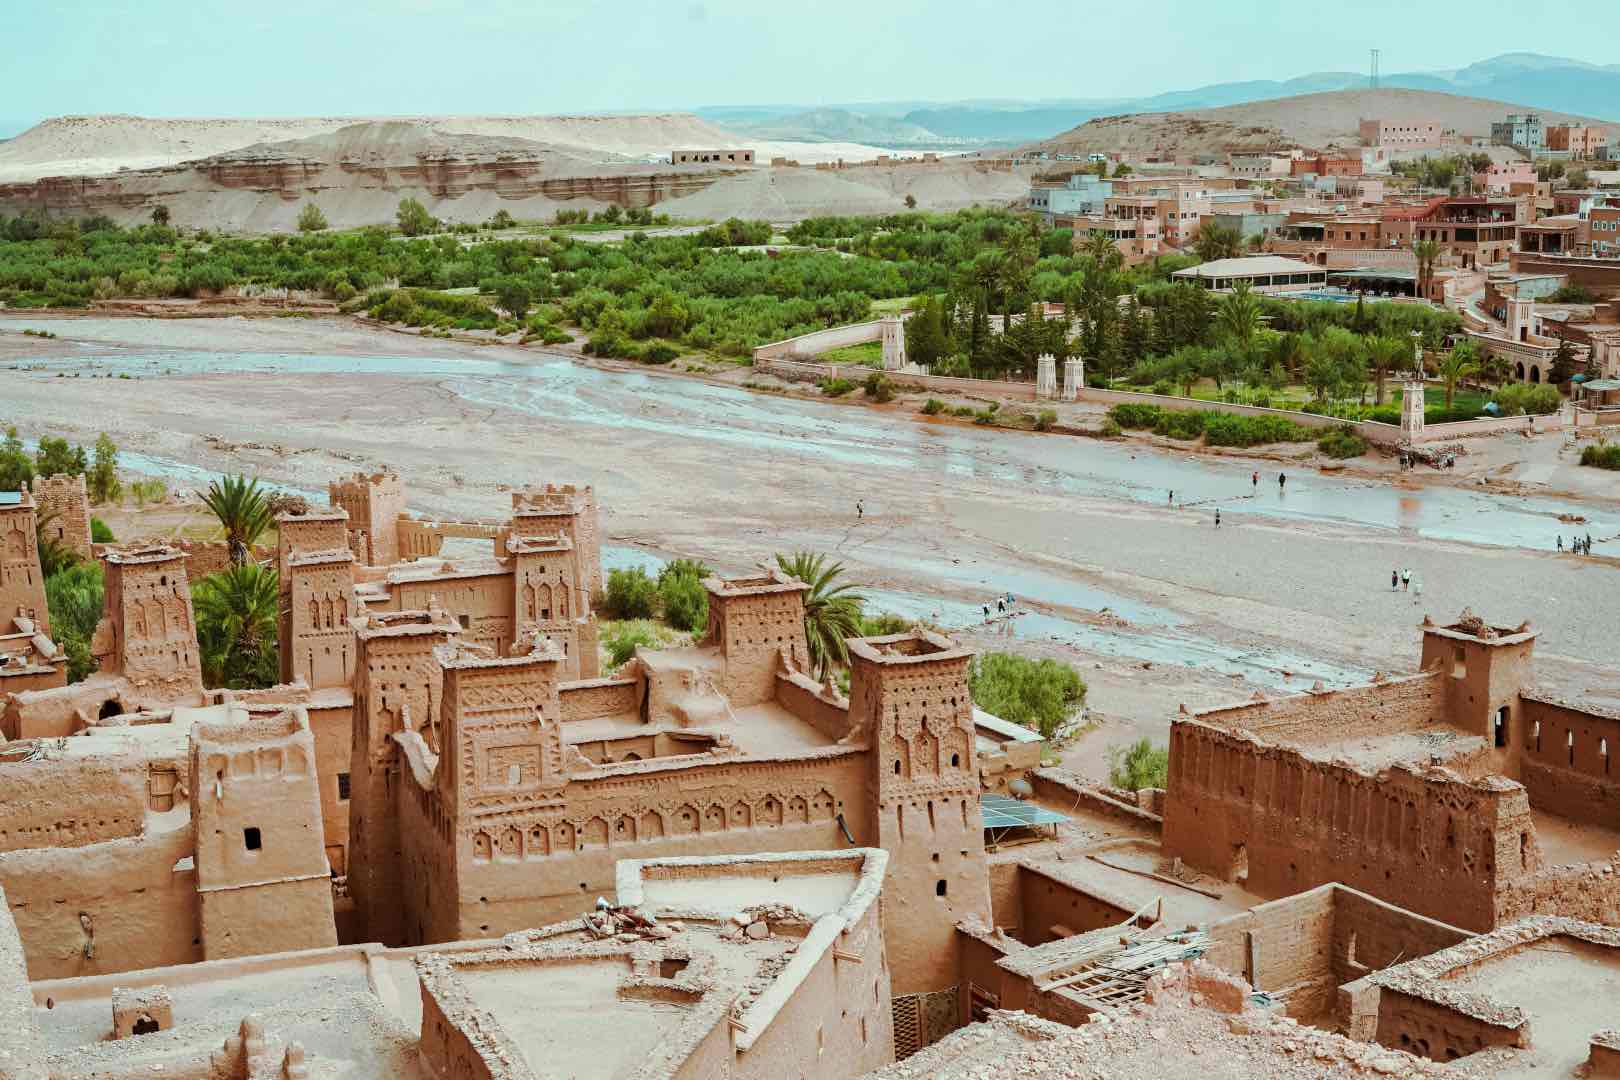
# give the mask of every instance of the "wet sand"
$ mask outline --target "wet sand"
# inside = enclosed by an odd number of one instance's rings
[[[1450,620],[1466,604],[1499,624],[1532,619],[1541,630],[1537,677],[1560,690],[1620,702],[1615,635],[1620,579],[1611,560],[1558,557],[1543,549],[1571,507],[1593,516],[1601,550],[1613,550],[1620,523],[1614,504],[1435,485],[1400,491],[1382,479],[1325,474],[1289,465],[1288,489],[1278,492],[1271,463],[1258,492],[1249,482],[1253,461],[927,421],[908,409],[866,409],[752,393],[722,384],[635,370],[613,373],[525,350],[417,339],[334,320],[35,320],[5,317],[0,322],[0,415],[30,436],[56,432],[87,443],[104,429],[126,450],[126,463],[192,485],[219,471],[253,472],[277,484],[323,493],[327,481],[357,468],[391,465],[406,479],[414,511],[495,517],[516,484],[567,481],[596,485],[611,545],[701,557],[730,571],[796,548],[834,552],[886,605],[962,627],[995,591],[1012,591],[1030,616],[968,634],[975,644],[1060,656],[1076,664],[1091,684],[1090,706],[1108,722],[1081,743],[1074,765],[1097,774],[1101,747],[1139,732],[1162,737],[1179,703],[1195,708],[1322,679],[1329,684],[1415,665],[1422,614]],[[1390,592],[1389,570],[1412,566],[1424,595]],[[25,325],[49,326],[56,342],[18,336]],[[1181,490],[1181,508],[1162,503],[1168,484]]]

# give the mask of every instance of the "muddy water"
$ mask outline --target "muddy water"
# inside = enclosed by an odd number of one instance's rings
[[[1412,537],[1549,551],[1570,526],[1558,522],[1559,514],[1592,514],[1591,508],[1551,498],[1509,496],[1446,486],[1406,492],[1381,483],[1299,471],[1282,487],[1270,462],[1256,485],[1251,482],[1252,464],[1086,439],[1021,436],[951,424],[895,423],[894,418],[829,403],[773,397],[692,380],[596,370],[560,358],[521,363],[478,357],[370,357],[191,351],[82,345],[81,356],[22,362],[31,368],[86,374],[182,375],[255,372],[309,375],[370,373],[429,379],[466,402],[558,422],[675,437],[713,446],[715,450],[828,465],[857,466],[992,483],[1013,483],[1083,498],[1166,505],[1173,491],[1176,504],[1227,514],[1348,525]],[[1598,553],[1620,555],[1620,516],[1602,511],[1586,524]]]

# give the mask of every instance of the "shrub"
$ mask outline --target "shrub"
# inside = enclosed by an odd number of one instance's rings
[[[68,657],[68,681],[76,683],[96,670],[96,663],[90,652],[90,644],[103,610],[104,583],[102,565],[97,561],[77,563],[45,579],[45,590],[53,637]]]
[[[414,237],[434,231],[438,223],[420,202],[411,198],[404,198],[399,202],[396,213],[396,222],[400,232],[407,237]]]
[[[302,209],[297,219],[297,227],[300,232],[308,233],[324,231],[328,228],[328,222],[323,213],[315,203],[308,203]]]
[[[1162,396],[1173,396],[1175,392],[1175,386],[1167,379],[1158,379],[1151,385],[1151,393]]]
[[[832,397],[839,397],[847,394],[855,389],[856,384],[850,380],[842,378],[835,378],[831,379],[823,379],[819,384],[819,388],[824,395]]]
[[[1208,412],[1202,414],[1206,444],[1214,446],[1248,447],[1271,443],[1311,441],[1316,438],[1316,432],[1284,418],[1273,416],[1247,416]]]
[[[945,411],[946,407],[944,403],[938,399],[932,398],[928,398],[920,410],[924,415],[937,415]]]
[[[633,657],[637,648],[641,646],[652,648],[658,645],[658,637],[655,627],[644,620],[622,622],[612,627],[602,640],[602,644],[608,654],[609,668],[616,669]]]
[[[1190,440],[1199,438],[1205,432],[1205,421],[1207,414],[1201,411],[1166,410],[1162,412],[1153,429],[1155,434],[1178,439]]]
[[[1502,386],[1495,394],[1496,402],[1505,416],[1528,415],[1543,415],[1556,412],[1562,406],[1562,397],[1557,387],[1544,384],[1515,383]]]
[[[1581,454],[1580,463],[1584,466],[1620,471],[1620,444],[1601,443],[1584,447]]]
[[[114,533],[104,521],[98,517],[91,517],[91,538],[93,543],[116,543]]]
[[[878,403],[886,403],[892,401],[895,395],[894,383],[882,373],[874,371],[867,376],[864,382],[864,393],[867,398]]]
[[[1112,417],[1108,417],[1104,421],[1100,429],[1100,434],[1104,437],[1112,438],[1120,436],[1123,430],[1119,424]]]
[[[1109,417],[1123,429],[1151,429],[1156,427],[1165,412],[1161,407],[1149,404],[1128,403],[1115,406],[1110,410]]]
[[[903,633],[912,629],[915,624],[913,621],[892,613],[880,613],[870,616],[863,614],[860,618],[860,636],[865,637],[884,636]]]
[[[644,363],[655,365],[669,364],[679,356],[679,351],[665,344],[652,344],[643,348],[637,358]]]
[[[677,629],[699,634],[708,627],[708,594],[701,581],[711,573],[709,568],[700,562],[689,560],[677,560],[663,567],[658,576],[657,588],[665,621]]]
[[[612,570],[609,574],[604,605],[605,612],[613,619],[646,619],[654,616],[658,597],[658,586],[641,567]]]
[[[974,423],[978,425],[990,425],[998,422],[999,403],[992,402],[984,408],[971,413]]]
[[[974,703],[979,707],[1001,718],[1037,731],[1045,738],[1051,738],[1072,712],[1085,702],[1086,685],[1071,667],[1050,659],[1034,660],[1008,653],[987,653],[974,658],[969,669],[969,687]]]
[[[1169,752],[1167,747],[1156,747],[1145,737],[1132,744],[1117,744],[1108,748],[1106,752],[1109,765],[1109,782],[1112,787],[1130,791],[1137,791],[1147,788],[1164,788],[1167,784]]]
[[[1045,432],[1050,430],[1057,423],[1057,415],[1054,409],[1045,409],[1040,411],[1035,418],[1033,426],[1036,431]]]
[[[1318,450],[1327,456],[1338,459],[1345,459],[1364,455],[1368,449],[1368,444],[1365,438],[1349,426],[1341,426],[1327,431],[1317,440]]]

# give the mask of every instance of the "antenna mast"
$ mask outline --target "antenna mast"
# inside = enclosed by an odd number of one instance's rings
[[[1380,74],[1379,70],[1380,58],[1380,49],[1374,48],[1370,50],[1370,88],[1375,89],[1379,88],[1380,82]]]

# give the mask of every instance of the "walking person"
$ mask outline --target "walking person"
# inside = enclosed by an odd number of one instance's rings
[[[1402,568],[1400,572],[1401,583],[1404,590],[1409,590],[1410,588],[1412,574],[1410,568]]]
[[[1420,580],[1415,583],[1413,588],[1414,602],[1415,605],[1420,602],[1422,593],[1422,584]]]
[[[858,521],[863,520],[864,516],[864,506],[862,500],[857,500],[856,507]]]
[[[1561,534],[1559,534],[1556,539],[1556,548],[1557,552],[1562,553],[1563,551],[1563,543]]]
[[[1584,554],[1590,556],[1592,540],[1590,533],[1586,533],[1584,541]]]
[[[1173,506],[1174,502],[1174,490],[1170,488],[1167,503]]]
[[[1259,476],[1258,472],[1256,469],[1252,474],[1252,485],[1257,491]]]
[[[1216,528],[1219,528],[1221,524],[1221,514],[1219,508],[1216,508],[1214,516],[1214,523]]]
[[[1285,488],[1286,482],[1286,473],[1280,472],[1278,479],[1280,492]]]
[[[1392,569],[1391,576],[1391,585],[1392,591],[1397,591],[1399,588],[1399,575],[1398,570]]]
[[[997,610],[998,614],[1005,614],[1005,610],[1006,610],[1004,597],[998,595],[997,602]]]

